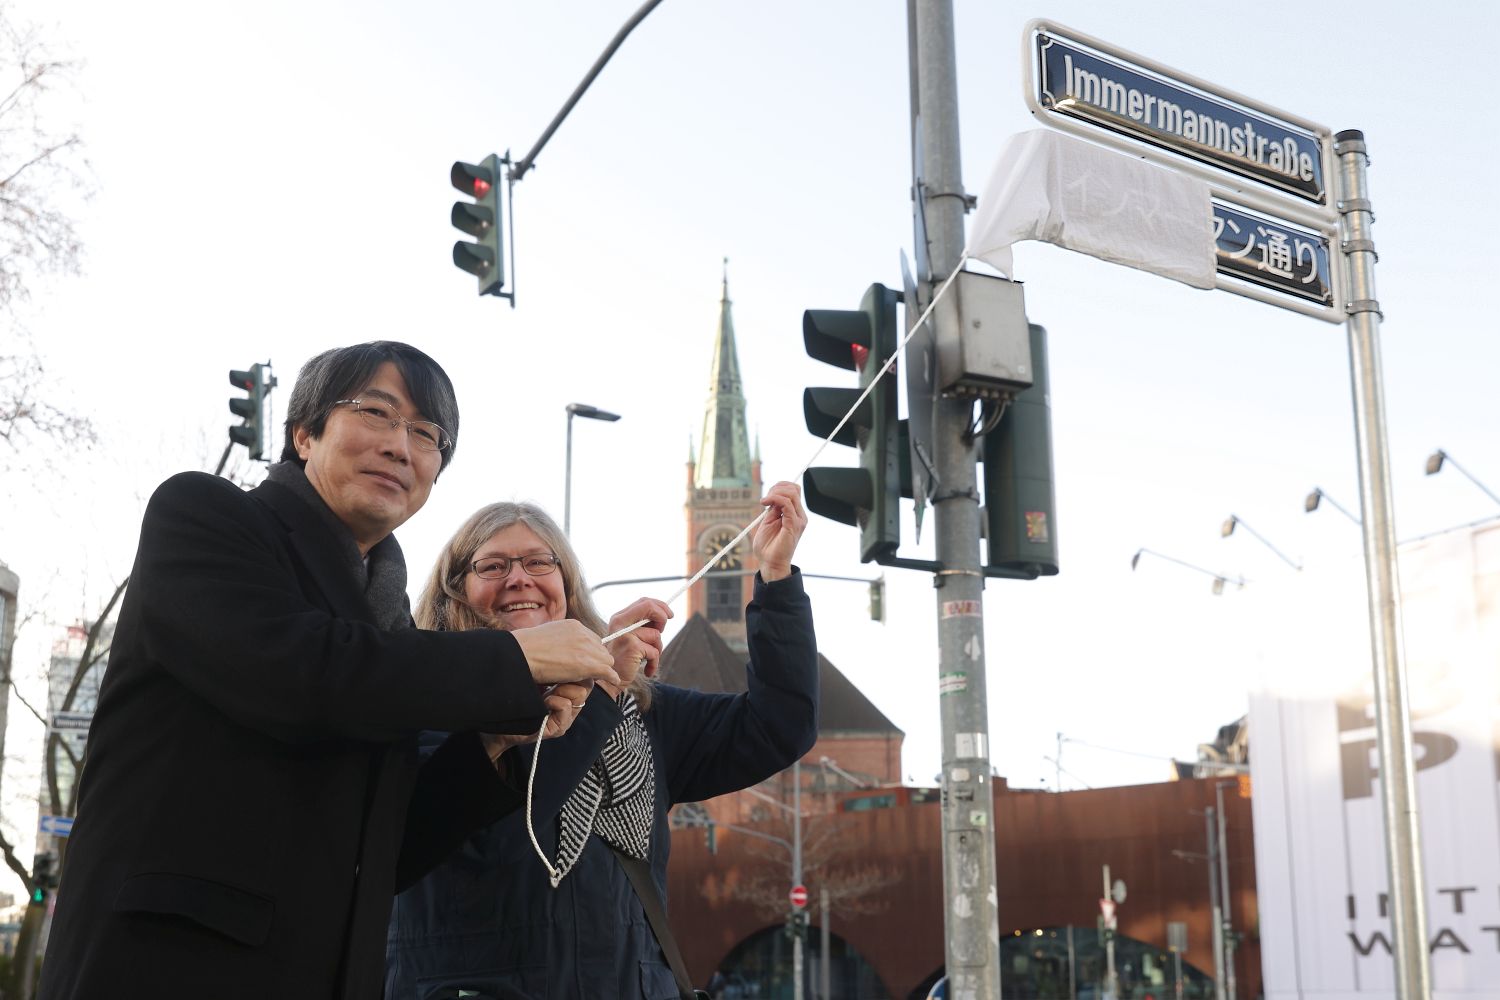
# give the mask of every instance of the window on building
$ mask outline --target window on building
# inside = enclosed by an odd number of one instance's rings
[[[710,577],[707,581],[707,617],[709,621],[738,621],[744,612],[741,606],[742,592],[741,577]]]

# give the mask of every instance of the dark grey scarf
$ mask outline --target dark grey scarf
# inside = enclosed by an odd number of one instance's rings
[[[388,536],[371,548],[368,554],[368,570],[350,530],[333,512],[308,480],[302,467],[296,461],[283,461],[269,466],[267,479],[291,490],[314,510],[339,544],[352,577],[362,590],[376,624],[389,631],[411,627],[411,615],[406,591],[407,577],[403,554],[394,535]]]

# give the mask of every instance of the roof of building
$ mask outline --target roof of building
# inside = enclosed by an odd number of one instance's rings
[[[659,676],[667,682],[705,692],[741,693],[747,690],[744,657],[734,652],[701,614],[695,614],[664,649]],[[820,653],[820,732],[902,733],[842,672]]]

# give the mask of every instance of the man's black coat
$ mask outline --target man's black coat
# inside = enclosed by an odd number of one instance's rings
[[[39,996],[43,999],[182,997],[370,1000],[380,996],[385,934],[393,891],[410,883],[468,832],[516,806],[517,796],[494,773],[474,731],[534,732],[545,712],[518,643],[505,632],[437,633],[377,628],[343,546],[322,515],[289,488],[270,481],[249,494],[215,477],[187,473],[165,482],[148,506],[90,737],[75,831],[68,846]],[[414,734],[423,728],[461,733],[418,769]]]

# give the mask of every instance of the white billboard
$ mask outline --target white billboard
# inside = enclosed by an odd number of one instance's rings
[[[1251,695],[1250,714],[1258,904],[1266,1000],[1373,1000],[1395,996],[1379,772],[1372,704],[1372,674],[1362,565],[1352,564],[1337,572],[1307,569],[1290,599],[1276,610],[1278,647],[1262,653],[1259,690]],[[1406,658],[1410,682],[1434,1000],[1500,1000],[1500,621],[1500,522],[1489,522],[1406,543],[1399,548]]]

